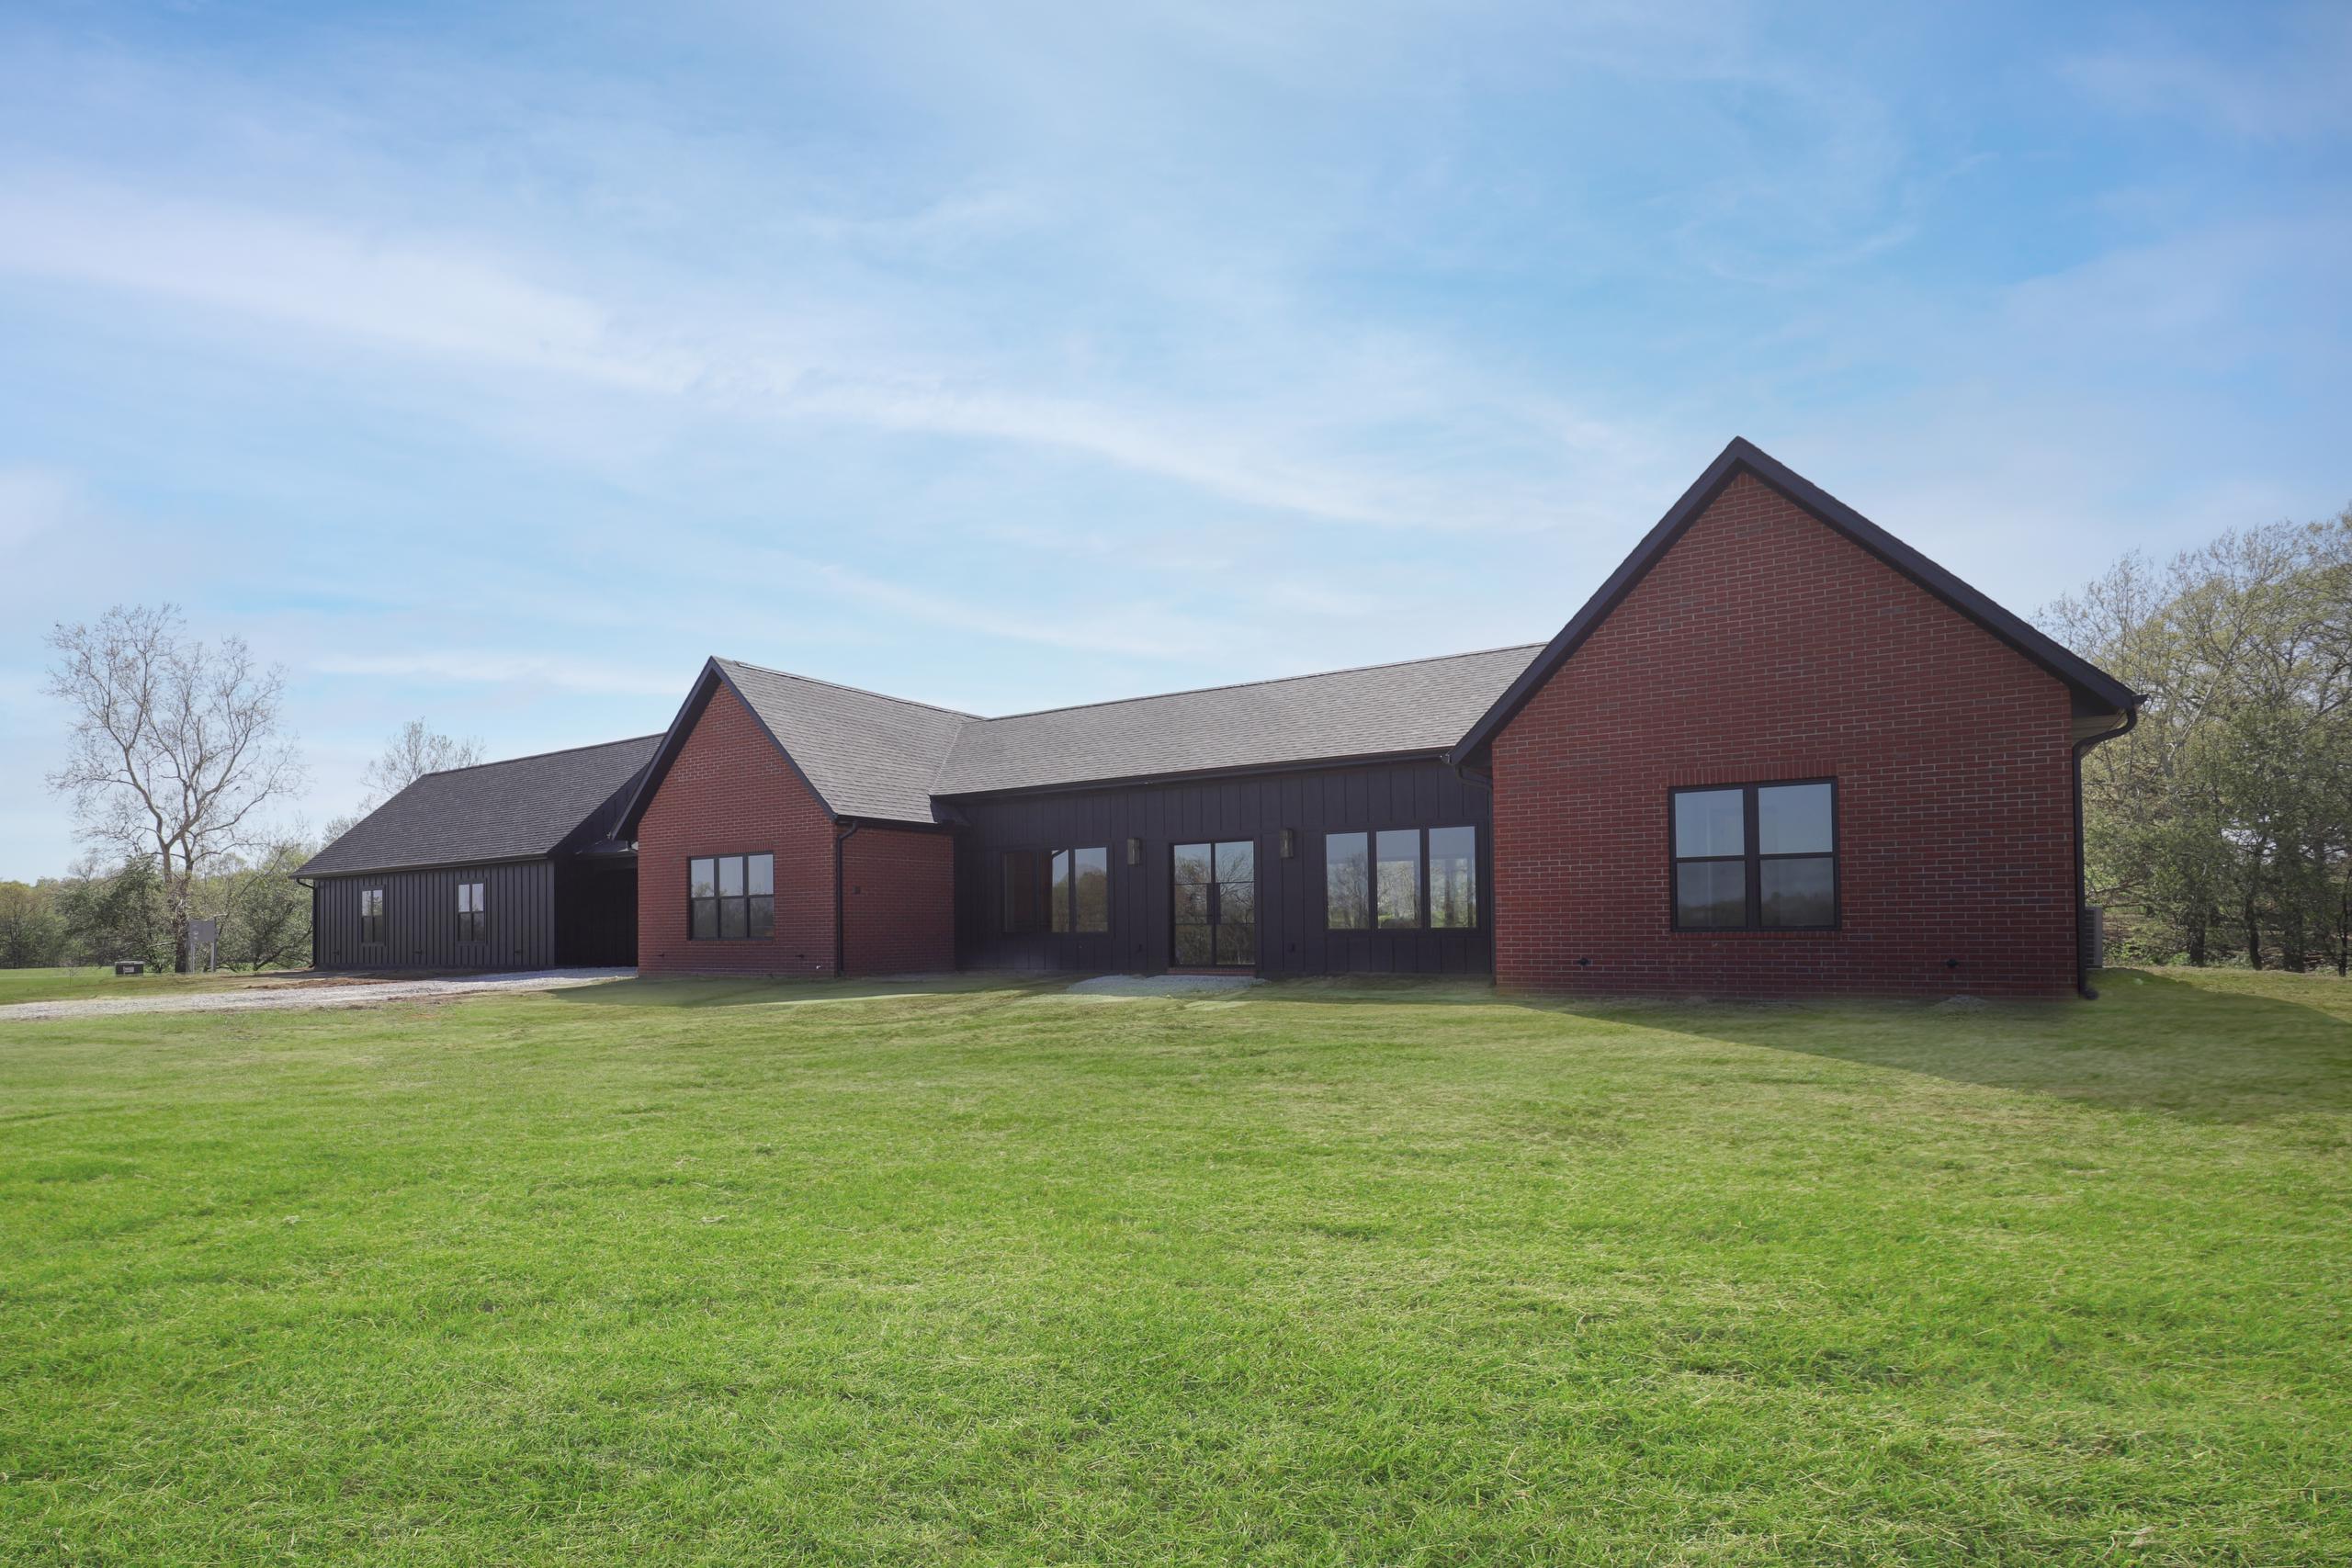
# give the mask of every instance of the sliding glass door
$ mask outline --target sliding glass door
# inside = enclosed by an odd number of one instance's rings
[[[1244,840],[1179,844],[1173,850],[1173,965],[1180,967],[1253,967],[1257,962],[1254,843]]]

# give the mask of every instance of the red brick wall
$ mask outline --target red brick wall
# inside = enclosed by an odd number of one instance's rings
[[[646,811],[639,829],[639,965],[640,973],[829,974],[833,966],[832,821],[752,714],[724,684],[718,686]],[[695,856],[766,852],[775,854],[775,933],[767,941],[688,942],[686,934],[686,861]]]
[[[850,839],[842,851],[847,890],[844,918],[849,970],[857,974],[899,974],[952,970],[956,966],[954,894],[954,841],[948,833],[888,829],[867,824]]]
[[[1554,991],[1760,995],[1828,991],[2061,995],[2073,985],[2074,910],[2069,695],[2063,683],[1752,477],[1739,475],[1492,743],[1498,984]],[[1675,932],[1669,905],[1668,787],[1826,776],[1837,778],[1841,927],[1834,932]]]

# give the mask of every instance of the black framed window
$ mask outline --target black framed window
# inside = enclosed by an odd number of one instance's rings
[[[1427,829],[1428,923],[1431,929],[1474,929],[1478,925],[1477,911],[1476,829],[1464,826]]]
[[[486,940],[486,923],[483,882],[459,882],[457,886],[457,941],[479,942]]]
[[[688,939],[695,941],[766,940],[774,935],[774,879],[772,853],[699,857],[689,860]]]
[[[1110,930],[1109,853],[1106,847],[1007,851],[1001,856],[1001,924],[1004,934],[1083,934],[1106,932]]]
[[[359,893],[359,941],[364,944],[380,944],[385,941],[384,888],[362,888]]]
[[[1328,929],[1347,931],[1370,930],[1372,878],[1368,834],[1363,832],[1326,834],[1327,920]]]
[[[1471,929],[1478,925],[1476,828],[1460,826],[1330,833],[1325,836],[1327,928],[1335,931]]]
[[[1826,930],[1838,925],[1836,801],[1835,781],[1806,782],[1683,789],[1671,791],[1672,916],[1676,930]]]

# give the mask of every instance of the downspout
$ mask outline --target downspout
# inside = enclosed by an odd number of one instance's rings
[[[2072,750],[2074,853],[2076,893],[2075,908],[2075,987],[2082,999],[2097,999],[2098,992],[2090,986],[2085,957],[2085,911],[2086,905],[2086,863],[2082,773],[2083,760],[2090,750],[2132,732],[2139,720],[2139,708],[2126,709],[2123,725],[2075,742]]]
[[[834,974],[837,977],[846,976],[844,846],[847,840],[857,833],[862,824],[854,819],[833,838],[833,897]]]

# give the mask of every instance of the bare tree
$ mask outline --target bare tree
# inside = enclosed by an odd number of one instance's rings
[[[481,761],[483,743],[477,738],[457,739],[430,730],[422,717],[409,721],[362,774],[366,794],[362,803],[362,814],[374,809],[426,773],[475,765]]]
[[[48,779],[52,789],[74,797],[79,834],[85,840],[155,864],[161,880],[177,971],[188,969],[187,931],[197,879],[226,857],[265,842],[259,814],[300,784],[301,764],[279,728],[283,670],[259,667],[243,640],[232,636],[214,647],[188,637],[176,605],[114,607],[95,626],[56,625],[47,641],[58,658],[49,670],[48,693],[70,706],[74,718],[67,762]]]

